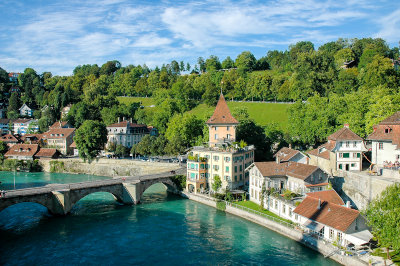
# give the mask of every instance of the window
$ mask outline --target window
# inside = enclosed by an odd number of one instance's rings
[[[215,140],[219,139],[218,138],[218,134],[215,134]]]
[[[337,233],[338,242],[341,242],[342,240],[342,233],[340,232]]]
[[[219,156],[215,156],[212,158],[216,161],[220,160],[219,159]]]
[[[351,166],[352,167],[354,168],[356,165],[355,163],[352,163]]]
[[[357,147],[357,142],[355,140],[353,143],[353,147]]]
[[[329,239],[333,239],[334,233],[333,229],[329,229]]]
[[[235,182],[237,182],[237,176],[235,174]]]
[[[385,128],[385,132],[386,134],[390,133],[390,129],[389,128]]]
[[[359,153],[353,153],[353,158],[357,158],[357,154]]]
[[[379,150],[383,150],[383,143],[381,142],[379,142],[378,150],[379,148]]]
[[[339,169],[342,169],[342,164],[339,164]]]
[[[343,153],[343,158],[350,158],[350,153]]]
[[[242,178],[242,174],[240,174],[240,179],[239,179],[241,182]],[[261,184],[261,183],[260,182],[260,184]]]
[[[228,127],[227,125],[227,131],[231,130],[230,129],[229,125]]]
[[[287,213],[286,212],[286,206],[287,205],[283,204],[282,211],[283,214]]]
[[[213,166],[214,170],[219,170],[219,165],[215,165]]]
[[[295,214],[295,220],[298,220],[298,216],[299,215]]]
[[[227,172],[228,174],[229,170],[229,166],[226,166],[225,172]]]
[[[224,157],[225,161],[226,162],[230,162],[230,157]]]
[[[343,153],[339,153],[339,158],[343,158]]]
[[[350,147],[350,142],[348,141],[346,141],[346,147]]]
[[[278,202],[279,201],[275,200],[275,209],[278,209]]]
[[[237,166],[235,166],[234,168],[235,170],[235,174],[237,171]]]
[[[242,172],[242,165],[239,166],[239,171]]]
[[[293,217],[291,216],[293,215],[292,208],[289,208],[289,217]]]

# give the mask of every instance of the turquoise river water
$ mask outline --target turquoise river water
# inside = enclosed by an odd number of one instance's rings
[[[251,222],[190,200],[185,199],[167,193],[163,185],[156,183],[145,192],[141,204],[134,206],[125,206],[116,202],[110,193],[95,193],[87,196],[76,204],[69,215],[64,217],[52,217],[43,206],[33,203],[23,203],[12,206],[0,212],[0,265],[240,265],[244,264],[259,265],[338,265],[334,262],[292,240]],[[67,183],[108,178],[95,176],[40,173],[15,173],[16,188],[42,186],[51,183]],[[14,172],[0,172],[1,190],[14,188]]]

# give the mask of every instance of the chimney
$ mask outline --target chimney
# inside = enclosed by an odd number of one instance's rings
[[[377,128],[377,125],[374,125],[373,128],[373,132],[376,132]]]
[[[276,163],[279,164],[280,162],[280,156],[281,155],[277,154],[276,159]]]
[[[346,207],[349,208],[351,208],[351,204],[350,201],[347,201],[346,203]]]
[[[322,200],[318,199],[318,204],[317,209],[319,210],[321,207],[321,201]]]
[[[118,117],[118,123],[122,122],[120,121],[120,117]]]
[[[347,123],[343,125],[345,126],[343,127],[349,128],[349,124]]]

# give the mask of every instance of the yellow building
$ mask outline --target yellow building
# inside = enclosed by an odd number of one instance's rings
[[[187,190],[191,192],[195,192],[211,188],[216,176],[219,176],[222,182],[221,190],[230,189],[243,189],[248,187],[248,174],[244,170],[254,162],[254,146],[239,147],[235,142],[236,138],[236,129],[238,122],[231,114],[222,93],[213,114],[210,119],[206,122],[209,128],[209,143],[206,147],[200,146],[195,147],[188,153],[187,170]]]

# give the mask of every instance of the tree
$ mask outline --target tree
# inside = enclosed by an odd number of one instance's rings
[[[129,155],[129,149],[121,144],[117,144],[119,145],[116,145],[115,154],[116,155],[120,157],[123,157],[127,155],[128,153]]]
[[[74,140],[76,143],[81,158],[90,162],[95,158],[104,147],[104,146],[107,141],[107,131],[106,126],[102,122],[91,120],[87,120],[76,130],[76,134]]]
[[[197,61],[197,63],[199,67],[200,72],[205,72],[206,70],[205,62],[204,61],[203,57],[199,57]]]
[[[3,160],[4,158],[4,154],[8,151],[8,147],[6,143],[2,141],[0,141],[0,160]]]
[[[21,107],[20,99],[17,92],[13,92],[10,97],[9,100],[8,112],[15,111],[13,112],[18,112],[20,107]]]
[[[217,174],[215,177],[214,175],[212,186],[213,191],[218,192],[221,187],[222,187],[222,183],[221,179]]]
[[[248,72],[253,71],[256,67],[257,60],[256,59],[252,53],[248,51],[245,51],[238,55],[235,61],[235,64],[239,73],[242,75]]]
[[[221,64],[218,57],[213,55],[212,55],[205,61],[206,71],[208,72],[217,71],[217,70],[221,69]]]
[[[396,251],[400,251],[400,196],[400,184],[394,184],[389,186],[382,192],[380,196],[374,199],[368,206],[365,212],[369,226],[371,226],[373,235],[377,238],[379,245],[386,248],[387,252],[387,259],[390,259],[389,252],[389,247]]]
[[[231,58],[230,56],[227,56],[225,60],[222,61],[222,67],[223,69],[227,69],[234,68],[235,67],[235,63]]]
[[[168,124],[168,127],[166,131],[165,136],[170,143],[178,139],[182,140],[183,144],[185,147],[194,145],[197,138],[202,135],[203,131],[203,126],[204,122],[196,117],[195,115],[187,113],[183,114],[177,114],[173,117],[171,119]]]

